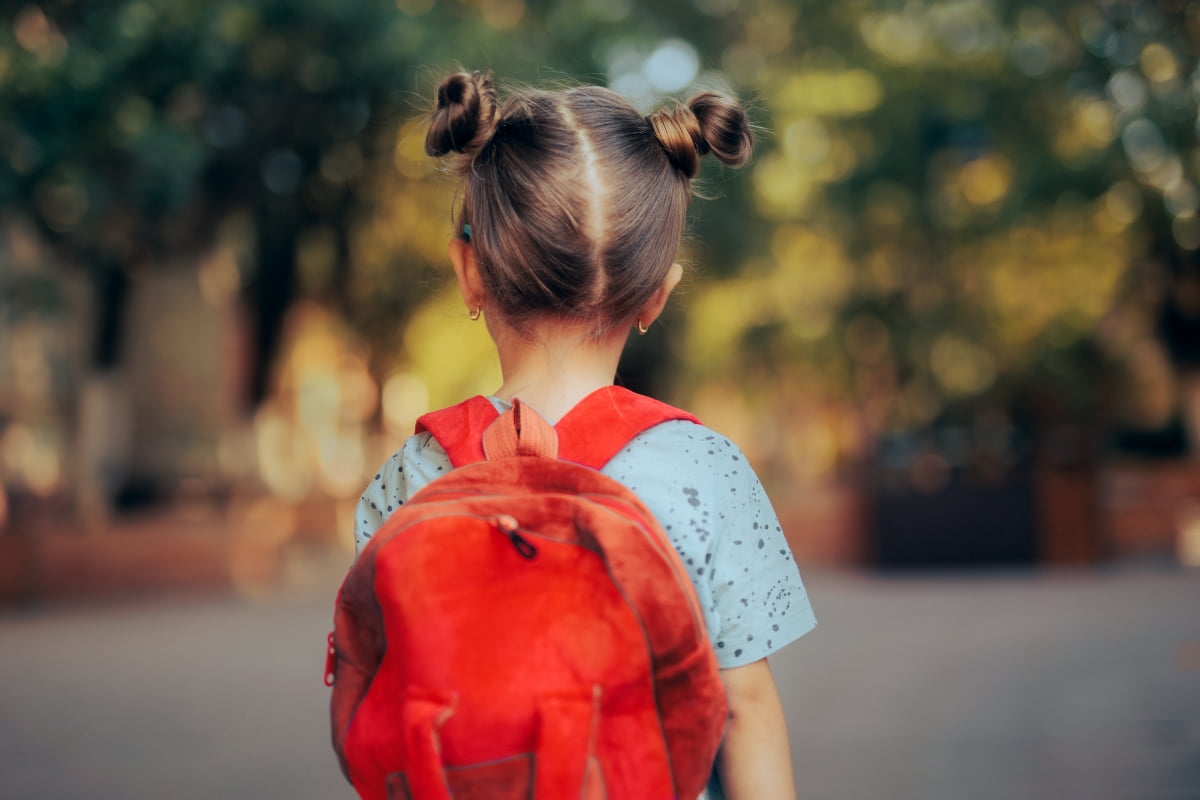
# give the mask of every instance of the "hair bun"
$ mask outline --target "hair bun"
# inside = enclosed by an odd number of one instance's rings
[[[698,120],[704,142],[713,156],[726,165],[737,167],[748,162],[752,154],[754,139],[746,112],[736,100],[714,91],[706,91],[689,98],[688,106]]]
[[[705,91],[691,97],[685,105],[677,105],[673,108],[652,113],[647,118],[656,136],[677,169],[690,179],[698,173],[700,157],[710,153],[725,165],[741,166],[749,160],[753,147],[753,136],[746,113],[736,100],[715,91]]]
[[[443,156],[450,152],[474,153],[487,141],[493,130],[496,111],[496,93],[489,75],[476,71],[471,73],[460,72],[449,75],[440,84],[437,91],[437,106],[430,118],[430,124],[425,143],[425,151],[432,156]]]

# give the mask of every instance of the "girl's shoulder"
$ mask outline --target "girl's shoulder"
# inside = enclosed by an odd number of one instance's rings
[[[739,482],[749,476],[756,477],[740,447],[726,436],[698,422],[671,420],[652,427],[632,439],[612,460],[617,463],[638,463],[647,468],[657,468],[681,477],[691,475],[708,480],[714,479]]]

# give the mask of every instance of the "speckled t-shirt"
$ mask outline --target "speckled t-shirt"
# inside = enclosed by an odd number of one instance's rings
[[[726,438],[699,424],[680,420],[662,423],[636,436],[600,471],[632,489],[659,520],[684,562],[704,610],[706,625],[721,668],[737,667],[759,660],[811,630],[817,624],[801,580],[765,490],[740,450]],[[431,481],[452,470],[448,455],[429,433],[411,436],[400,450],[384,464],[364,492],[356,510],[355,539],[359,551],[393,511]],[[716,800],[723,796],[714,780],[705,797]],[[498,398],[488,398],[500,412],[509,406]]]

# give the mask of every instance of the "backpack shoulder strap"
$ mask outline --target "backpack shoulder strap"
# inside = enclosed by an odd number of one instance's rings
[[[666,421],[681,420],[700,423],[693,414],[618,386],[608,386],[592,392],[571,409],[554,427],[558,435],[560,459],[600,469],[635,437],[648,429]],[[457,405],[423,415],[417,420],[416,433],[429,432],[445,450],[453,466],[457,467],[484,460],[483,433],[499,414],[486,397],[475,396]]]
[[[418,418],[416,425],[416,433],[429,432],[447,453],[453,468],[485,460],[483,445],[483,434],[490,424],[497,419],[499,413],[485,396],[477,395],[456,405],[426,414]]]
[[[674,420],[684,420],[699,424],[699,420],[692,414],[654,399],[617,386],[608,386],[591,393],[565,415],[556,425],[560,443],[559,458],[599,470],[634,438],[641,433],[663,422]]]

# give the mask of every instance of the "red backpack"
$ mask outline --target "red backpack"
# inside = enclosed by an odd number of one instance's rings
[[[690,415],[615,386],[592,394],[554,427],[518,401],[501,417],[482,396],[422,418],[417,428],[431,431],[457,468],[427,486],[394,513],[367,544],[346,577],[338,595],[326,677],[333,685],[331,708],[333,743],[344,773],[362,798],[430,800],[598,800],[602,798],[697,798],[708,780],[727,717],[726,698],[695,591],[675,550],[649,511],[626,487],[596,471],[639,432],[668,419],[692,419]]]

